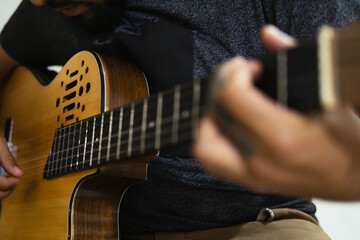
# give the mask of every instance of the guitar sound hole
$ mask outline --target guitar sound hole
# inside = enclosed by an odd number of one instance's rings
[[[90,85],[91,87],[90,83],[87,83],[86,88],[86,92],[87,94],[90,90]]]
[[[70,104],[64,107],[63,109],[63,113],[73,110],[75,107],[75,103],[71,103],[73,104]]]
[[[74,114],[70,115],[65,118],[65,121],[68,121],[73,119],[74,118]]]
[[[75,96],[76,98],[76,92],[75,91],[71,93],[65,96],[64,96],[62,101],[63,103],[74,98]]]
[[[65,90],[66,91],[76,86],[77,84],[77,80],[74,81],[66,85]]]
[[[70,78],[71,78],[77,75],[78,74],[78,70],[74,71],[74,72],[70,74]]]

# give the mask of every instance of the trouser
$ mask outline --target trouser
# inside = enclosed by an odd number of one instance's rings
[[[284,240],[328,240],[330,239],[326,233],[322,229],[314,218],[307,214],[297,210],[283,208],[285,209],[274,209],[269,212],[265,212],[265,215],[258,217],[258,221],[249,222],[242,224],[226,227],[195,231],[187,232],[158,232],[149,235],[135,236],[123,236],[121,240]]]

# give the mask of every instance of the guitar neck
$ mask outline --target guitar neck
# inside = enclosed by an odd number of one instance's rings
[[[138,101],[110,111],[69,125],[56,130],[53,146],[49,155],[43,175],[47,179],[85,169],[95,168],[105,164],[130,158],[168,148],[192,141],[198,122],[203,113],[211,82],[205,79],[177,86],[173,89],[160,93],[142,101]],[[360,110],[360,95],[358,95],[360,70],[358,66],[360,59],[360,24],[356,22],[354,26],[341,31],[327,27],[323,28],[317,41],[309,41],[304,43],[299,47],[262,58],[264,69],[262,77],[256,84],[258,88],[278,102],[288,107],[304,113],[333,108],[341,104],[350,102]],[[251,152],[251,146],[242,138],[235,134],[242,131],[231,118],[231,114],[227,113],[216,103],[212,103],[210,108],[220,127],[233,141],[239,148],[246,152]]]
[[[167,148],[188,142],[192,139],[199,120],[203,112],[206,96],[210,83],[206,80],[197,80],[187,84],[177,86],[173,89],[157,94],[147,99],[135,102],[124,106],[69,125],[56,130],[53,146],[49,155],[43,176],[47,179],[85,169],[94,168],[108,163],[131,158],[141,155],[158,151],[161,148]]]
[[[326,109],[332,109],[345,104],[350,104],[360,111],[360,95],[357,93],[360,88],[360,80],[359,82],[360,70],[359,66],[360,60],[360,20],[354,24],[346,28],[340,30],[329,26],[324,26],[320,31],[317,39],[313,40],[309,40],[301,43],[300,47],[284,51],[281,51],[276,54],[269,55],[261,59],[263,63],[264,67],[263,77],[258,81],[256,85],[271,97],[287,107],[306,113]]]

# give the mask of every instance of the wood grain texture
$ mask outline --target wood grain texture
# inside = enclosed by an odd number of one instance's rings
[[[119,201],[125,189],[131,184],[139,180],[125,179],[114,174],[106,175],[95,169],[74,173],[50,180],[44,180],[42,176],[47,157],[51,148],[55,129],[59,127],[100,113],[102,108],[101,104],[104,97],[105,110],[147,96],[147,88],[146,83],[131,83],[143,80],[142,73],[136,70],[121,72],[129,67],[120,62],[102,58],[100,63],[93,53],[81,52],[73,57],[51,83],[46,86],[39,84],[34,75],[25,68],[19,67],[2,89],[0,96],[0,133],[4,135],[6,119],[12,118],[13,122],[11,148],[19,166],[24,172],[20,185],[2,204],[2,209],[0,217],[0,233],[1,239],[25,239],[29,240],[70,239],[118,239],[117,220]],[[146,176],[146,163],[130,168],[132,172],[139,170],[138,176]],[[129,91],[135,88],[145,88],[133,94]],[[124,92],[125,96],[114,96]],[[120,162],[118,168],[124,172]],[[124,88],[123,84],[132,84]],[[135,77],[131,79],[133,72]]]
[[[345,104],[350,104],[360,113],[360,103],[359,84],[360,69],[359,65],[360,59],[360,21],[357,22],[342,30],[336,32],[335,37],[333,44],[334,64],[334,69],[335,75],[339,83],[335,86],[339,88],[339,89],[342,100]]]

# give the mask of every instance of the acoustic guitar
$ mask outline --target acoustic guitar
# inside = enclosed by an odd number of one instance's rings
[[[223,110],[215,103],[207,104],[209,88],[215,86],[209,80],[197,80],[148,97],[148,89],[143,73],[130,64],[94,53],[84,51],[73,56],[49,84],[44,84],[41,74],[19,66],[3,87],[0,96],[0,131],[7,139],[10,148],[24,174],[21,183],[11,195],[2,202],[0,217],[0,239],[15,240],[115,239],[120,239],[118,214],[122,197],[127,188],[133,184],[146,179],[147,164],[154,158],[158,150],[190,142],[196,130],[198,122],[204,111],[211,111],[215,115]],[[339,50],[343,42],[352,39],[359,39],[360,28],[358,24],[347,30],[340,32],[331,28],[324,28],[319,38],[319,43],[308,45],[307,49],[312,53],[320,49],[313,62],[301,72],[301,66],[294,71],[286,65],[303,54],[302,48],[280,53],[271,60],[263,60],[266,64],[264,76],[258,83],[259,88],[282,103],[305,112],[331,107],[342,102],[343,96],[346,102],[358,99],[357,91],[351,88],[351,82],[359,80],[359,70],[351,62],[360,60],[359,51],[351,51],[352,48],[359,49],[359,40],[354,45],[346,44],[347,54]],[[310,80],[310,87],[316,86],[316,91],[304,94],[298,92],[298,72],[307,73],[303,77],[314,78],[314,67],[317,81]],[[327,98],[320,94],[324,86],[330,86],[333,94]],[[242,148],[244,142],[237,143],[237,134],[233,135],[234,142]],[[227,125],[227,118],[218,121],[221,126]],[[302,101],[307,102],[306,107],[298,107]],[[343,69],[338,67],[344,65],[352,67]],[[310,105],[310,99],[317,99]],[[330,69],[322,65],[332,65]]]

